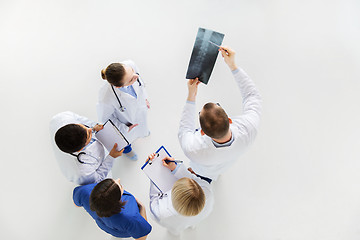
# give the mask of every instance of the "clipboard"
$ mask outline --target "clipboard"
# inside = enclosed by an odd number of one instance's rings
[[[117,151],[119,151],[129,145],[128,141],[111,120],[110,119],[104,123],[103,128],[103,129],[95,133],[96,138],[102,143],[109,152],[111,151],[115,143],[119,144],[117,145]]]
[[[172,189],[172,188],[174,184],[178,179],[173,175],[169,169],[162,165],[162,159],[163,159],[167,156],[171,157],[171,156],[164,146],[162,146],[155,152],[159,154],[159,155],[152,160],[151,163],[148,160],[141,168],[148,177],[154,184],[159,190],[162,193],[164,193]]]

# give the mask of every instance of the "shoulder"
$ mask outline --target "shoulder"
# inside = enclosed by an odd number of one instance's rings
[[[126,60],[122,62],[120,62],[127,65],[133,68],[136,73],[139,73],[140,72],[139,68],[135,63],[134,61],[130,60]]]
[[[189,152],[197,152],[208,149],[210,144],[212,144],[211,140],[212,139],[205,135],[202,136],[200,133],[200,130],[199,130],[192,133],[190,132],[186,133],[187,137],[186,138],[186,143],[182,144],[182,147],[184,151]]]
[[[67,124],[74,123],[76,119],[76,114],[72,112],[68,111],[67,111],[56,114],[57,115],[53,116],[50,122],[50,129],[52,133],[53,133],[63,126]]]
[[[110,89],[111,91],[111,87],[110,84],[106,81],[108,80],[102,80],[104,81],[102,85],[99,90],[99,96],[100,98],[104,96]]]
[[[127,60],[125,60],[120,63],[131,66],[132,68],[136,68],[136,65],[134,61],[129,59]]]
[[[51,122],[53,122],[66,121],[66,120],[70,121],[74,119],[75,119],[76,114],[70,111],[64,111],[66,112],[62,112],[58,113],[52,117]]]
[[[240,116],[232,118],[233,122],[231,125],[232,132],[236,135],[234,136],[242,136],[251,134],[257,132],[258,120],[255,118],[250,117],[252,116]]]
[[[105,80],[103,81],[105,81],[99,90],[98,95],[98,99],[100,103],[106,103],[104,104],[111,102],[112,99],[114,98],[112,88],[110,84]]]
[[[89,196],[92,190],[97,184],[98,183],[93,183],[91,184],[83,185],[76,187],[75,188],[73,191],[74,193],[78,193],[85,194],[89,193]]]
[[[73,191],[73,198],[75,202],[79,202],[80,199],[88,199],[90,196],[92,189],[95,187],[96,183],[92,183],[94,184],[90,184],[76,187]]]

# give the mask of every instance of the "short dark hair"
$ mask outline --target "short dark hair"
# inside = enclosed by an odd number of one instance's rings
[[[84,128],[77,124],[69,124],[64,126],[57,130],[55,134],[55,141],[60,150],[67,153],[71,153],[76,152],[80,150],[85,146],[87,138],[87,132]]]
[[[224,137],[227,133],[229,129],[229,121],[228,116],[224,110],[219,106],[213,103],[206,103],[203,108],[203,110],[199,117],[200,123],[201,128],[206,135],[212,138],[216,138],[218,139]]]
[[[112,179],[105,179],[96,185],[91,192],[89,201],[91,210],[96,212],[99,217],[109,217],[115,214],[120,213],[126,202],[121,201],[121,192],[120,188],[116,182]]]
[[[101,70],[101,75],[103,79],[108,81],[111,84],[116,87],[122,87],[124,83],[123,82],[123,78],[125,74],[125,69],[122,63],[112,63],[105,69]]]

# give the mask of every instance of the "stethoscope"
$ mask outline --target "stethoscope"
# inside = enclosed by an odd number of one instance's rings
[[[81,152],[77,155],[73,153],[70,153],[71,155],[76,157],[78,161],[82,164],[86,164],[95,165],[95,163],[87,163],[81,160],[80,157],[82,155],[87,155],[93,158],[98,162],[99,160],[99,158],[97,158],[91,155],[84,152]]]
[[[98,162],[99,160],[99,158],[97,158],[91,155],[84,152],[81,152],[77,155],[73,153],[70,153],[70,155],[75,156],[77,158],[78,162],[80,162],[82,164],[87,164],[94,165],[94,163],[87,163],[81,160],[80,161],[80,156],[83,155],[87,155],[93,158]],[[83,125],[85,126],[89,128],[87,125]]]
[[[124,107],[123,106],[116,92],[115,91],[114,87],[115,86],[111,85],[113,91],[115,95],[120,106],[120,111],[123,112],[124,112],[126,108]],[[139,87],[143,85],[141,83],[138,77],[137,81],[139,85]],[[137,72],[136,74],[140,76]]]

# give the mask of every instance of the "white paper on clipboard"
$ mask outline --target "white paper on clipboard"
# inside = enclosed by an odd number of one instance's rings
[[[147,162],[141,168],[149,178],[155,185],[160,191],[164,193],[172,189],[172,188],[174,184],[178,179],[171,172],[171,171],[162,164],[162,159],[163,159],[167,156],[172,157],[162,145],[157,152],[159,156],[153,159],[151,164]]]
[[[129,145],[129,143],[122,133],[119,130],[113,123],[110,119],[103,125],[103,129],[95,133],[96,138],[102,143],[109,152],[111,151],[115,143],[117,143],[118,144],[117,149],[119,151],[128,145]]]

